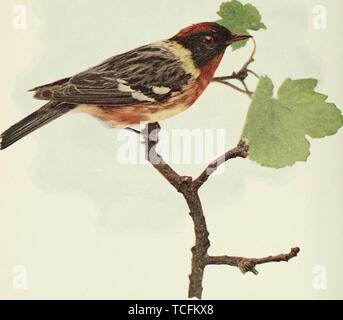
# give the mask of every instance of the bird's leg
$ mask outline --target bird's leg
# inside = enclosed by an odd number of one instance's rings
[[[130,127],[126,127],[125,129],[133,132],[140,135],[142,134],[142,132],[136,129]]]

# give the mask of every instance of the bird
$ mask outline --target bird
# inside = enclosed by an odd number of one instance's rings
[[[221,61],[226,50],[232,43],[250,38],[247,34],[236,34],[215,22],[201,22],[184,28],[171,38],[144,45],[122,54],[116,55],[95,66],[73,76],[31,89],[34,98],[46,101],[43,106],[3,132],[0,137],[0,150],[5,149],[30,133],[69,112],[85,112],[102,121],[110,127],[125,128],[136,125],[154,123],[166,119],[186,110],[197,100],[211,81]]]

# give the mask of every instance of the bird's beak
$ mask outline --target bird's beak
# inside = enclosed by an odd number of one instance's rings
[[[228,40],[228,44],[230,44],[234,42],[245,40],[250,38],[253,36],[247,35],[241,35],[233,34],[229,41]]]

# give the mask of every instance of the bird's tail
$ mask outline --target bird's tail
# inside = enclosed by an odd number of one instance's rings
[[[8,147],[25,136],[55,119],[75,108],[78,105],[54,101],[50,101],[42,107],[28,116],[17,123],[1,134],[0,139],[0,150],[4,149]]]

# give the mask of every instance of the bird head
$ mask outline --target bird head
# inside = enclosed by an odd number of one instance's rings
[[[250,38],[252,36],[246,35],[238,35],[231,32],[226,28],[214,22],[204,22],[189,26],[183,29],[170,39],[179,43],[191,52],[196,67],[202,67],[219,55],[224,53],[225,49],[234,42]]]

